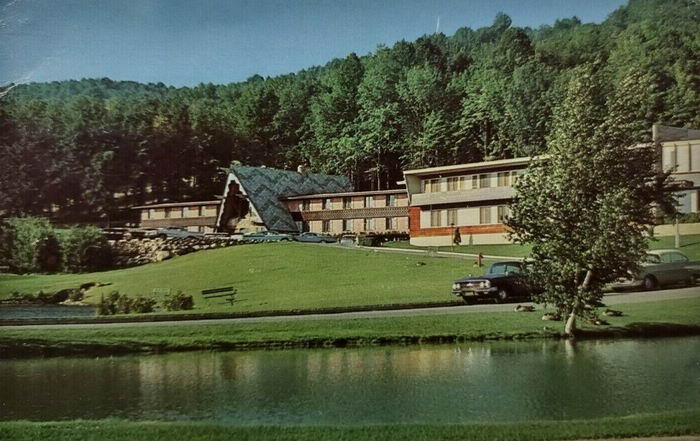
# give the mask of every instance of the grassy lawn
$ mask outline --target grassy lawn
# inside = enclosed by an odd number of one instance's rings
[[[462,253],[469,254],[475,254],[482,253],[486,255],[516,257],[524,257],[528,255],[530,247],[514,244],[469,245],[463,245],[452,247],[448,246],[430,247],[425,247],[410,245],[409,241],[395,241],[391,242],[385,242],[382,246],[390,248],[415,249],[424,250]]]
[[[7,356],[43,354],[47,355],[178,351],[208,349],[242,349],[266,347],[306,347],[433,342],[447,342],[475,340],[558,337],[563,330],[563,322],[542,322],[542,309],[535,312],[483,312],[403,317],[347,319],[319,319],[249,322],[222,324],[185,324],[177,325],[62,328],[37,329],[20,327],[0,329],[0,353]],[[700,298],[683,299],[616,305],[616,309],[624,311],[624,316],[606,318],[611,326],[588,326],[583,328],[586,337],[612,336],[645,336],[691,334],[700,334]]]
[[[273,440],[277,441],[346,440],[456,441],[516,440],[565,440],[695,435],[700,434],[700,410],[683,411],[591,420],[547,421],[522,423],[431,425],[399,425],[292,427],[274,426],[252,427],[231,427],[209,423],[169,422],[137,422],[117,420],[50,422],[0,422],[0,439],[8,441],[33,441],[37,440],[58,441],[101,440],[111,441],[126,440],[216,441],[221,440]]]
[[[421,247],[410,245],[408,241],[396,241],[394,242],[386,242],[383,246],[391,248],[416,249],[452,252],[456,252],[468,254],[474,254],[483,253],[484,255],[518,257],[524,257],[528,255],[530,247],[514,244],[472,245],[463,245],[456,247],[440,246],[442,247]],[[700,235],[687,235],[681,237],[681,245],[680,250],[687,254],[691,260],[700,260]],[[674,248],[675,242],[674,237],[661,237],[650,241],[650,249],[661,249]]]
[[[155,288],[181,290],[195,298],[195,312],[221,311],[232,312],[323,308],[368,305],[452,301],[451,286],[453,281],[468,274],[480,274],[487,267],[477,268],[461,259],[389,254],[292,243],[277,243],[233,247],[199,252],[162,262],[133,268],[86,274],[30,275],[0,275],[0,299],[9,297],[13,291],[35,293],[41,290],[52,292],[65,288],[72,288],[87,282],[109,283],[111,285],[91,289],[86,300],[93,303],[99,301],[101,295],[114,290],[130,295],[152,295]],[[203,300],[200,290],[232,286],[238,289],[237,301],[232,308],[224,299]]]

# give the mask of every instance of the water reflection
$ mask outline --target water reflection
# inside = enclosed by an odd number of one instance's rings
[[[194,353],[98,359],[62,359],[2,361],[0,365],[0,418],[43,420],[118,417],[137,419],[212,419],[231,424],[334,424],[410,422],[448,423],[479,421],[585,418],[700,407],[700,338],[681,338],[660,340],[584,342],[573,348],[562,342],[501,343],[330,350],[265,351],[242,353]]]

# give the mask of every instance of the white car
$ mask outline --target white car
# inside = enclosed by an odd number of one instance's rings
[[[665,249],[648,251],[645,260],[640,267],[640,271],[634,278],[622,279],[611,285],[611,288],[616,289],[641,287],[647,290],[652,290],[663,286],[683,283],[690,286],[694,286],[700,274],[700,262],[691,262],[687,256],[681,251],[674,249]]]

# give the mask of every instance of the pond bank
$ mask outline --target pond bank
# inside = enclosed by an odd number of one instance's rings
[[[247,427],[233,427],[207,423],[194,423],[140,422],[117,420],[85,420],[54,422],[0,422],[0,438],[15,441],[33,441],[39,439],[50,441],[75,441],[100,439],[114,441],[150,441],[156,439],[167,439],[173,441],[221,441],[233,439],[241,440],[278,441],[346,440],[437,441],[484,441],[514,439],[522,441],[551,440],[615,439],[637,437],[652,437],[647,441],[653,441],[654,437],[700,435],[700,411],[695,410],[589,420],[547,421],[529,423],[426,425],[387,425],[316,427],[265,426]]]
[[[540,313],[498,312],[480,313],[422,316],[369,318],[340,320],[319,319],[217,324],[195,324],[181,323],[143,327],[136,323],[110,327],[60,327],[51,329],[8,327],[0,329],[0,357],[7,358],[42,356],[94,355],[177,352],[196,350],[243,350],[267,348],[274,349],[318,347],[344,347],[399,344],[444,343],[497,340],[515,340],[545,338],[562,338],[563,323],[542,321]],[[580,339],[623,337],[644,337],[700,335],[700,298],[691,298],[621,305],[615,307],[623,311],[623,317],[608,317],[609,326],[585,326],[579,333]]]

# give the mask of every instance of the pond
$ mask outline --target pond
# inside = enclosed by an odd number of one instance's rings
[[[97,309],[93,306],[42,305],[24,304],[6,304],[0,306],[0,319],[56,318],[77,317],[95,316]]]
[[[685,338],[580,342],[574,345],[560,341],[341,349],[239,352],[204,352],[91,359],[69,358],[0,361],[0,419],[54,420],[116,417],[132,419],[184,420],[211,420],[230,425],[299,424],[448,423],[571,419],[604,417],[695,408],[700,407],[700,337]]]

